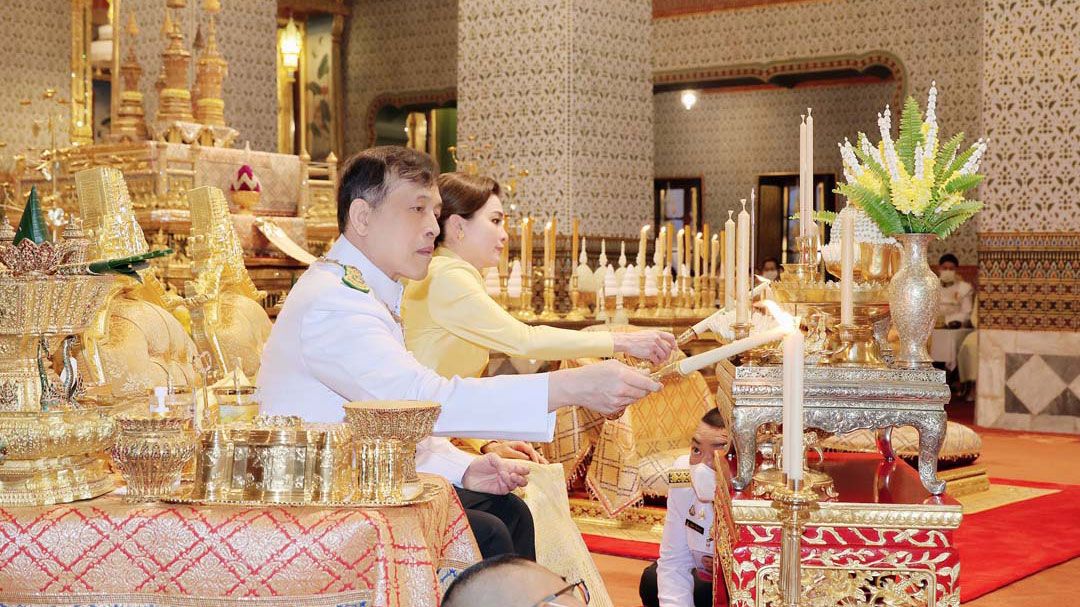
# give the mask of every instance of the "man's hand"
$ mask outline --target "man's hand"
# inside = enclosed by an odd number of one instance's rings
[[[523,441],[493,441],[484,445],[480,450],[483,454],[493,453],[505,459],[510,459],[527,460],[541,464],[546,464],[549,462],[530,443]]]
[[[617,353],[621,352],[637,358],[647,360],[654,364],[659,364],[666,361],[676,346],[676,340],[673,334],[665,331],[649,330],[642,331],[619,333],[613,333],[614,343],[614,351]]]
[[[549,382],[549,410],[553,411],[559,407],[573,405],[581,406],[607,417],[617,417],[628,405],[662,388],[662,384],[652,380],[645,371],[634,369],[618,361],[609,360],[603,362],[572,369],[564,369],[552,373]]]
[[[504,459],[493,453],[488,453],[474,459],[465,472],[462,479],[462,487],[468,490],[496,495],[504,495],[519,487],[527,486],[528,467],[523,464]]]

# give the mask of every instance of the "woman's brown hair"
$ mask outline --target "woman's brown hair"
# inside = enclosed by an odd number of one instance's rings
[[[485,205],[492,195],[500,195],[500,187],[497,181],[489,177],[474,175],[458,172],[442,173],[436,180],[442,202],[442,208],[439,218],[440,233],[435,242],[440,243],[444,240],[446,233],[446,222],[452,215],[458,215],[467,220]]]

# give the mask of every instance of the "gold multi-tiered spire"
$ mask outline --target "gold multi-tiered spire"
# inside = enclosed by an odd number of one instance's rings
[[[194,104],[194,115],[196,120],[203,124],[213,126],[226,126],[224,115],[224,101],[222,97],[223,82],[228,73],[228,63],[219,53],[216,37],[216,15],[222,9],[218,0],[204,0],[204,9],[209,15],[207,35],[204,48],[197,62],[195,88],[197,92]]]
[[[130,13],[125,31],[127,35],[128,53],[120,68],[121,77],[123,81],[123,90],[120,97],[120,106],[117,112],[118,117],[112,128],[112,134],[119,139],[146,140],[148,135],[145,119],[145,112],[143,104],[143,95],[139,89],[139,81],[143,71],[135,52],[135,39],[139,33],[134,13]]]
[[[192,122],[194,118],[192,111],[188,74],[192,54],[184,48],[183,35],[179,26],[173,19],[172,10],[186,7],[186,0],[168,0],[162,33],[170,40],[162,54],[163,70],[163,87],[160,92],[158,113],[156,119],[163,131],[167,129],[167,125],[172,122]]]

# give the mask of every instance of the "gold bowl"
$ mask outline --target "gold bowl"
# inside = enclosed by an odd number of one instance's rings
[[[415,469],[416,444],[431,435],[441,409],[438,403],[422,401],[364,401],[345,404],[346,421],[353,433],[358,469],[356,490],[354,501],[370,505],[384,505],[401,503],[422,487]]]
[[[347,425],[304,423],[299,417],[260,417],[251,422],[220,426],[201,434],[191,499],[211,501],[242,501],[272,503],[340,502],[352,494],[352,450],[351,437]]]
[[[860,242],[858,246],[858,252],[853,269],[853,279],[858,282],[863,282],[887,284],[900,267],[900,249],[894,244],[879,244]],[[837,262],[826,262],[826,270],[835,277],[839,278],[841,274],[841,263]]]
[[[220,424],[225,425],[237,423],[253,423],[259,415],[260,404],[253,398],[257,389],[253,386],[241,386],[239,387],[225,387],[213,388],[214,397],[217,404],[217,417]]]
[[[111,416],[94,408],[73,410],[60,410],[45,412],[0,412],[0,443],[5,445],[6,459],[0,466],[0,506],[30,506],[56,504],[94,497],[113,490],[116,485],[108,469],[106,451],[113,443],[116,426]]]
[[[116,419],[120,430],[111,452],[114,463],[125,479],[128,491],[127,498],[133,500],[154,500],[169,496],[179,489],[183,469],[195,452],[194,435],[191,431],[192,420],[190,416],[171,416],[139,413],[121,416]]]

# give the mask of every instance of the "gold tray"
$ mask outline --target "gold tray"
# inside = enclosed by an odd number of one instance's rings
[[[163,498],[159,501],[167,503],[212,506],[230,506],[253,507],[278,506],[297,507],[305,506],[318,507],[347,508],[379,508],[409,506],[429,502],[443,492],[443,485],[436,482],[424,480],[416,495],[397,503],[370,503],[341,499],[337,500],[285,501],[236,500],[195,497],[198,488],[190,485],[183,487],[177,495]]]

